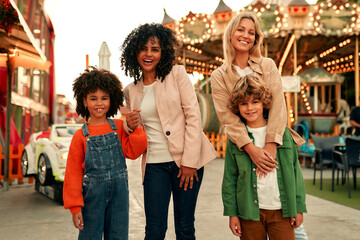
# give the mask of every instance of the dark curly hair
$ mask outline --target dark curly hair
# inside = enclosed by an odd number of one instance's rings
[[[141,69],[139,64],[137,60],[137,56],[141,48],[146,45],[150,37],[158,37],[159,43],[161,50],[161,58],[156,68],[156,73],[155,78],[160,78],[162,82],[165,77],[171,70],[174,64],[175,58],[175,48],[179,45],[174,31],[169,28],[164,26],[160,24],[152,23],[146,23],[133,30],[126,38],[121,47],[122,54],[120,59],[121,63],[121,68],[125,71],[125,75],[129,76],[134,78],[135,85],[140,79],[141,75]]]
[[[264,118],[267,118],[268,112],[271,106],[272,102],[272,94],[269,89],[264,83],[259,80],[259,78],[254,75],[246,75],[240,78],[234,85],[234,87],[229,99],[228,106],[229,110],[235,114],[241,117],[242,121],[245,121],[240,115],[238,106],[240,102],[249,101],[251,94],[256,99],[260,100],[263,104],[264,110]]]
[[[99,89],[109,94],[110,96],[110,106],[109,110],[106,115],[106,117],[110,117],[114,116],[123,104],[124,101],[123,88],[121,83],[117,76],[109,71],[102,69],[98,69],[95,67],[89,67],[92,69],[86,69],[79,77],[74,80],[73,87],[74,97],[77,103],[76,110],[79,116],[83,117],[88,121],[90,114],[87,108],[85,108],[83,100],[86,98],[89,93],[93,93]]]

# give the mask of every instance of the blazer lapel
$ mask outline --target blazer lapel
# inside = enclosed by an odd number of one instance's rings
[[[142,79],[139,80],[135,86],[135,84],[129,89],[130,107],[130,111],[132,111],[136,109],[140,109],[141,103],[145,93],[144,93],[143,89],[144,87]]]

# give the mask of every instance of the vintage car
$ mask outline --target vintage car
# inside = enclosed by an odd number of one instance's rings
[[[35,133],[30,136],[29,144],[26,145],[21,157],[21,171],[24,176],[35,176],[36,184],[43,186],[53,185],[57,183],[62,183],[64,179],[65,170],[69,147],[72,137],[76,130],[81,128],[82,124],[53,124],[49,130]],[[40,186],[35,186],[36,188]]]

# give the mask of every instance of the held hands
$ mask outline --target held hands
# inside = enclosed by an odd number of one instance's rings
[[[82,214],[83,213],[80,212],[73,214],[73,218],[72,216],[73,220],[74,226],[80,230],[83,230],[84,228],[84,226]]]
[[[295,218],[291,217],[290,216],[290,221],[291,225],[295,228],[298,228],[303,222],[303,213],[297,213],[297,216]]]
[[[137,109],[130,112],[126,113],[126,121],[129,128],[133,130],[136,128],[141,128],[141,124],[140,111],[142,110]]]
[[[234,235],[240,237],[241,235],[241,227],[239,218],[236,216],[230,216],[229,219],[229,226],[231,230]]]
[[[181,189],[184,185],[184,191],[186,191],[189,185],[190,190],[191,189],[192,189],[194,181],[194,177],[196,181],[199,181],[196,169],[194,168],[187,167],[183,166],[181,166],[179,170],[179,172],[177,176],[178,178],[181,177],[180,182],[180,187]]]
[[[271,154],[265,148],[266,146],[263,148],[256,147],[254,144],[250,143],[244,146],[244,150],[248,153],[251,159],[257,167],[256,172],[260,179],[264,174],[264,177],[266,177],[267,173],[273,171],[273,168],[279,168],[275,165],[278,164]],[[274,151],[271,145],[270,146],[270,151]],[[276,150],[276,144],[275,146],[275,152]]]

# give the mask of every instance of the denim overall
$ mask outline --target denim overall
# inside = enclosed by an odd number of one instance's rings
[[[117,239],[128,240],[129,216],[129,203],[128,180],[128,176],[125,159],[119,137],[116,131],[117,127],[112,119],[107,119],[113,131],[104,135],[93,136],[89,136],[88,123],[84,124],[82,128],[83,133],[86,138],[86,144],[85,167],[83,179],[83,190],[84,206],[82,209],[82,214],[84,222],[84,229],[79,231],[79,240],[101,240],[104,231],[104,240],[113,240]]]

